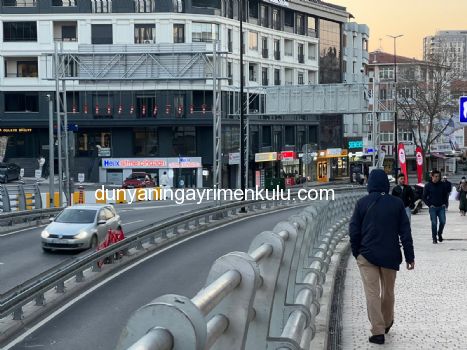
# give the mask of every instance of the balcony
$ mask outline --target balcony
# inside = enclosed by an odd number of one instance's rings
[[[281,58],[281,56],[280,51],[274,51],[274,59],[276,60],[280,60]]]
[[[263,48],[265,49],[262,49],[262,56],[263,58],[267,58],[269,57],[269,53],[267,48]]]
[[[304,63],[305,61],[304,56],[303,54],[299,54],[298,57],[298,62],[300,63]]]

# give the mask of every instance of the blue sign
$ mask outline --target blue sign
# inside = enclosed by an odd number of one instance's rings
[[[348,148],[351,149],[359,148],[363,148],[363,141],[359,140],[361,141],[349,141],[348,144]]]
[[[459,100],[459,114],[460,122],[463,123],[467,123],[467,96],[461,96]]]

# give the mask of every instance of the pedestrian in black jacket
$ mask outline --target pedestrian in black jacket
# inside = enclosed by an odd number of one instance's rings
[[[384,344],[384,334],[388,333],[394,322],[394,305],[395,299],[394,290],[396,274],[402,261],[402,256],[400,248],[401,242],[408,270],[413,270],[415,265],[414,258],[414,251],[410,225],[403,203],[399,198],[389,195],[389,183],[386,173],[380,169],[375,169],[370,174],[367,187],[369,194],[358,201],[355,207],[349,226],[350,241],[353,255],[357,260],[365,292],[369,319],[372,327],[369,341],[378,344]]]
[[[447,190],[445,185],[440,180],[441,174],[437,169],[431,172],[431,181],[424,186],[423,200],[429,208],[431,223],[433,244],[444,241],[442,236],[446,221],[446,216],[445,212],[448,200]],[[439,221],[439,228],[438,225],[438,219]]]
[[[398,176],[398,185],[394,187],[392,191],[392,195],[400,198],[404,204],[405,210],[410,222],[411,218],[411,211],[414,207],[415,200],[415,196],[411,186],[405,184],[405,175],[401,173]]]
[[[453,185],[452,187],[452,183],[448,180],[446,175],[442,177],[442,182],[445,187],[447,199],[446,202],[446,210],[448,209],[449,205],[449,197],[452,191]]]

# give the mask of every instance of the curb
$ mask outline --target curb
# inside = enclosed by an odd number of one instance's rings
[[[316,334],[310,344],[310,349],[317,349],[328,350],[330,338],[332,336],[331,331],[331,319],[333,312],[332,308],[335,295],[341,292],[336,290],[336,279],[339,269],[343,262],[347,259],[350,248],[350,242],[348,236],[345,236],[338,244],[334,253],[331,258],[330,266],[327,274],[326,275],[326,280],[323,286],[323,295],[320,300],[320,308],[321,312],[317,315],[315,323],[316,327]]]

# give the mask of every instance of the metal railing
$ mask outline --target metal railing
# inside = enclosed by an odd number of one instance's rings
[[[272,231],[261,232],[253,241],[247,253],[233,252],[218,258],[212,266],[204,288],[191,299],[178,295],[164,295],[143,306],[132,315],[121,335],[117,349],[156,349],[160,350],[219,349],[281,349],[308,349],[315,334],[315,318],[319,311],[319,301],[323,292],[322,286],[334,251],[338,243],[347,233],[347,224],[353,205],[364,193],[357,190],[342,196],[334,201],[308,207],[299,215],[292,216],[288,221],[277,224]]]
[[[10,212],[21,211],[36,209],[42,209],[42,202],[40,190],[37,184],[16,184],[14,185],[0,185],[0,212],[6,213]]]

